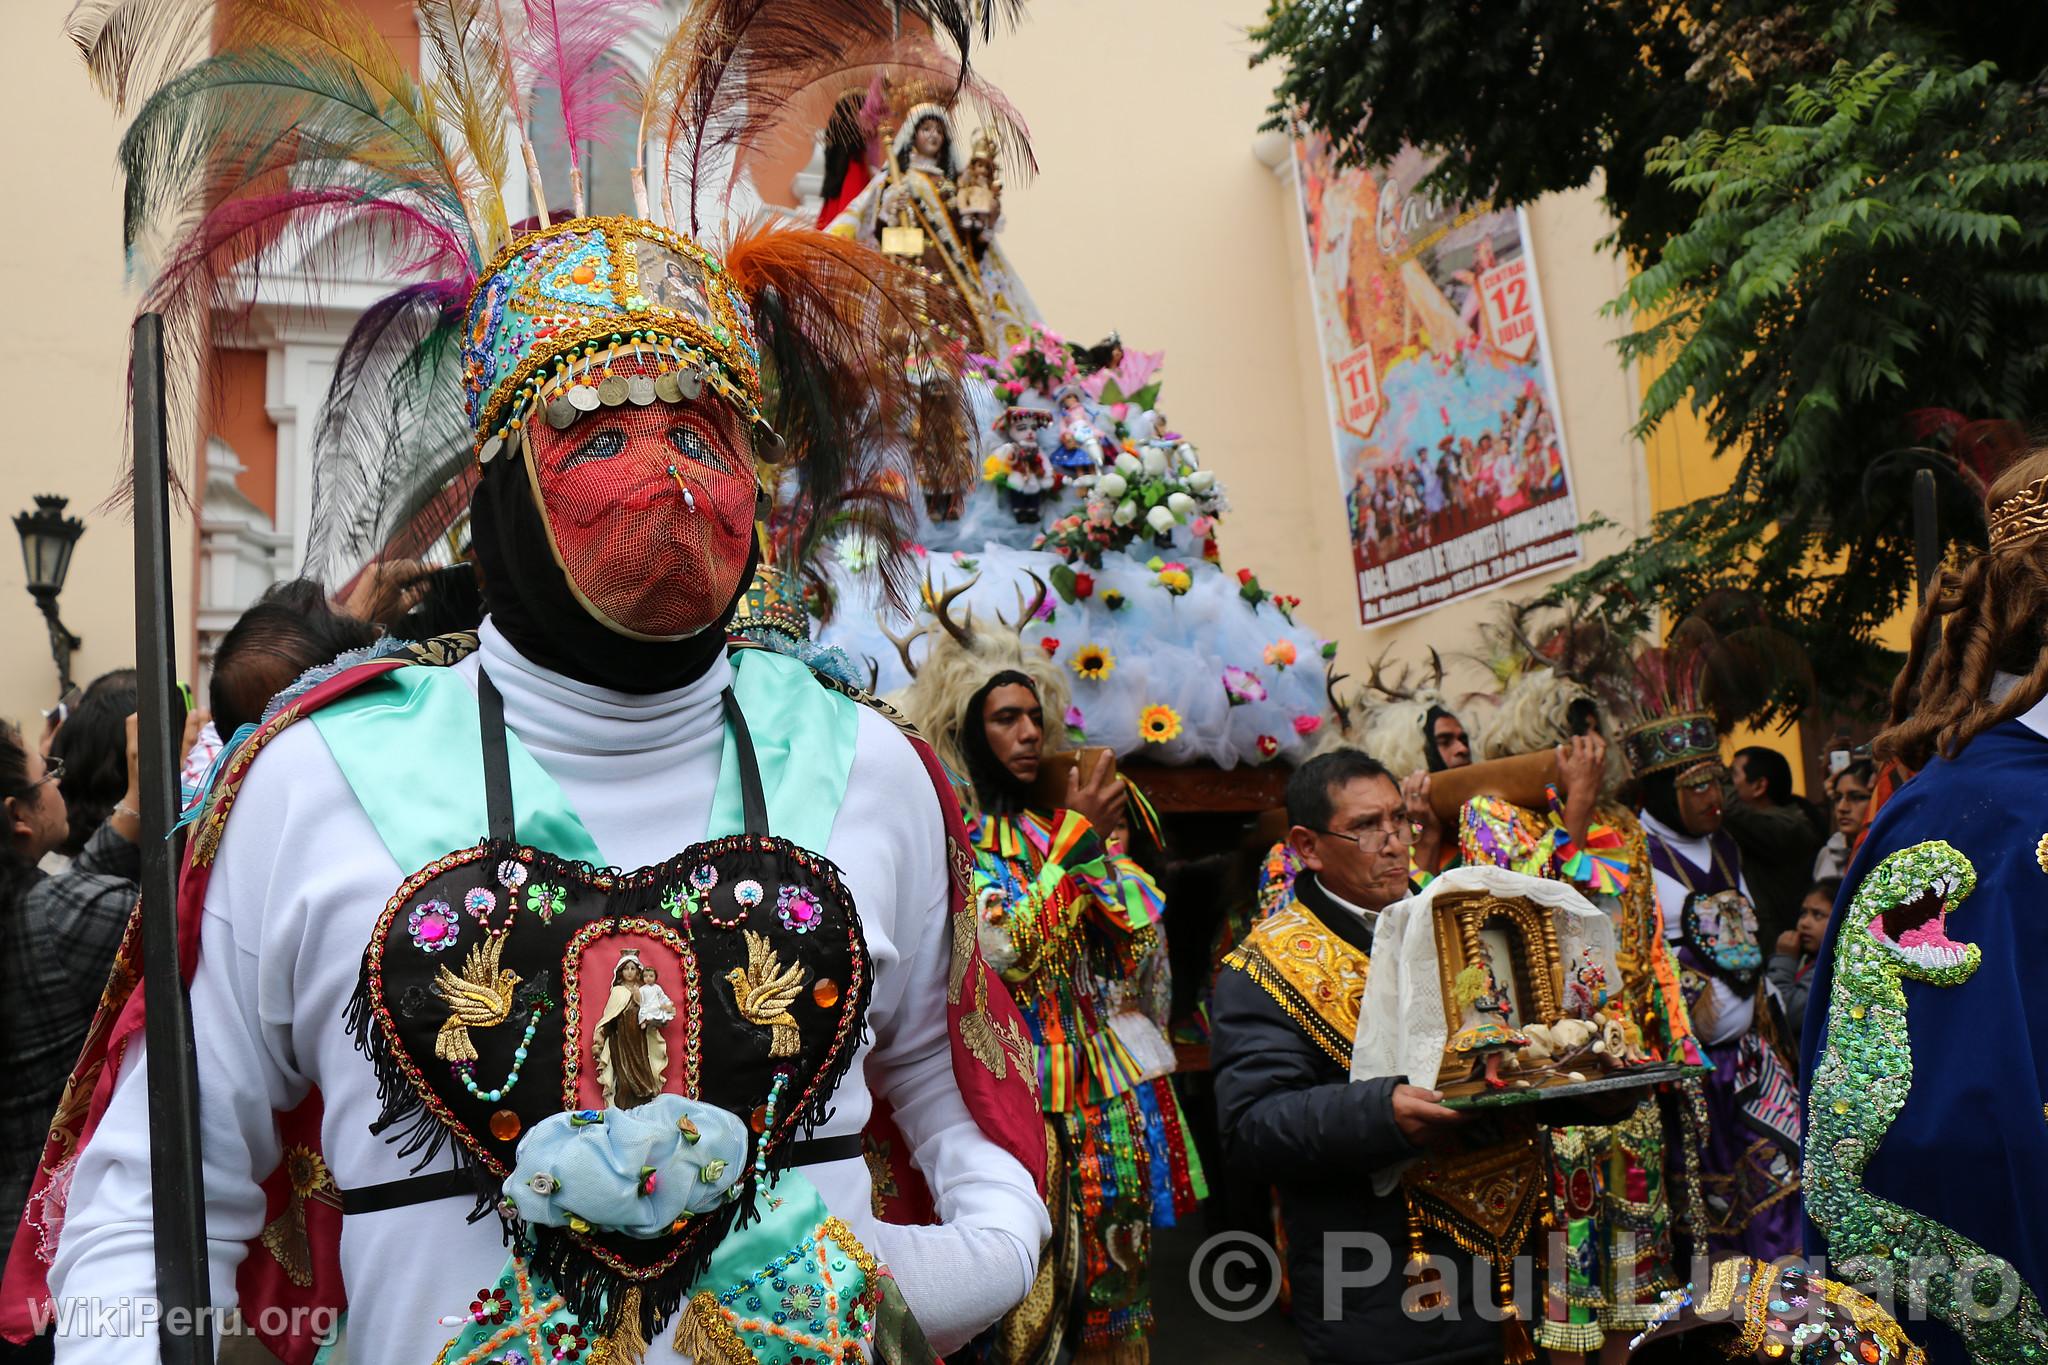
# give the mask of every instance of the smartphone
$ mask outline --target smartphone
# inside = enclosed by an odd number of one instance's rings
[[[1845,749],[1834,749],[1828,755],[1828,770],[1830,774],[1838,774],[1846,770],[1850,764],[1852,756],[1851,750]]]
[[[65,691],[58,701],[51,708],[46,708],[40,713],[45,721],[52,721],[61,726],[76,708],[82,698],[82,690],[74,684]]]

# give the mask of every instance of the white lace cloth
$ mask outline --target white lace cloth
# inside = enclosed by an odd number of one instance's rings
[[[1605,917],[1568,884],[1531,877],[1487,865],[1458,867],[1436,878],[1426,889],[1386,908],[1379,917],[1350,1071],[1353,1082],[1394,1075],[1423,1088],[1434,1088],[1449,1033],[1442,997],[1433,922],[1437,897],[1470,890],[1526,899],[1551,910],[1561,941],[1581,941],[1601,935]],[[1373,1172],[1374,1189],[1382,1196],[1392,1193],[1406,1162]]]

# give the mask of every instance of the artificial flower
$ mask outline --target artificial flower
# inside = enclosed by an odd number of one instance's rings
[[[1105,498],[1112,500],[1121,499],[1128,490],[1128,480],[1121,474],[1113,471],[1103,474],[1098,478],[1096,486]]]
[[[1271,758],[1277,755],[1280,746],[1277,738],[1271,735],[1262,734],[1257,736],[1255,741],[1258,753],[1264,758]]]
[[[1070,705],[1064,714],[1063,719],[1064,724],[1071,729],[1080,729],[1085,725],[1084,713],[1078,705]]]
[[[1297,659],[1297,650],[1292,641],[1281,639],[1267,646],[1264,651],[1264,660],[1268,665],[1283,669],[1294,664]]]
[[[1166,505],[1158,505],[1151,508],[1146,517],[1147,524],[1156,532],[1163,534],[1171,531],[1178,523],[1173,511]]]
[[[1213,490],[1216,481],[1216,477],[1213,471],[1203,470],[1198,469],[1188,475],[1187,482],[1190,489],[1197,494],[1206,494]]]
[[[1135,522],[1138,514],[1136,503],[1132,500],[1126,499],[1117,507],[1113,516],[1113,520],[1117,526],[1129,526]]]
[[[1155,478],[1163,476],[1167,470],[1167,462],[1165,453],[1157,447],[1148,445],[1140,456],[1141,466],[1146,476]]]
[[[1105,591],[1102,598],[1103,604],[1107,610],[1114,612],[1120,610],[1125,604],[1125,598],[1122,593],[1113,589]]]
[[[1268,692],[1256,674],[1235,666],[1226,666],[1222,673],[1223,686],[1232,705],[1263,701],[1267,699]]]
[[[1073,593],[1077,599],[1086,599],[1094,593],[1095,582],[1093,576],[1084,572],[1077,572],[1074,576],[1072,586]]]
[[[1193,513],[1196,505],[1194,499],[1184,492],[1177,491],[1169,494],[1166,504],[1177,520],[1185,520]]]
[[[1079,677],[1090,680],[1100,680],[1115,670],[1115,658],[1111,652],[1099,644],[1087,643],[1077,648],[1070,660],[1070,665]]]
[[[1292,723],[1295,731],[1298,735],[1305,736],[1313,733],[1321,727],[1322,721],[1320,716],[1308,714],[1300,714],[1295,716]]]
[[[1182,731],[1182,721],[1177,712],[1168,705],[1156,704],[1145,708],[1141,714],[1139,726],[1141,737],[1146,743],[1166,743],[1178,737]]]
[[[1117,455],[1114,462],[1116,471],[1127,478],[1138,474],[1143,468],[1142,461],[1135,455],[1129,452],[1125,452]]]
[[[1056,637],[1043,637],[1039,642],[1041,649],[1050,657],[1056,653],[1061,643]]]
[[[1255,576],[1250,568],[1240,568],[1236,574],[1237,581],[1244,586],[1249,586],[1255,582]]]
[[[1157,571],[1156,582],[1175,597],[1186,594],[1191,589],[1192,579],[1186,565],[1176,562],[1163,564]]]

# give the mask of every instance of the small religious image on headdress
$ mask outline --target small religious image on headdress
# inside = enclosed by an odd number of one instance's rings
[[[638,242],[633,245],[638,257],[638,270],[642,291],[653,306],[674,311],[707,327],[714,325],[714,317],[704,290],[701,269],[695,262],[651,242]]]

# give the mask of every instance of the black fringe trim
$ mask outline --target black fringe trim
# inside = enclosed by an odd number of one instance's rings
[[[762,1135],[749,1131],[746,1174],[724,1207],[692,1218],[684,1234],[690,1244],[667,1269],[645,1278],[611,1268],[592,1249],[602,1247],[627,1265],[659,1263],[672,1244],[528,1224],[508,1214],[502,1200],[502,1180],[429,1109],[377,1019],[367,952],[344,1016],[346,1028],[377,1074],[379,1113],[369,1130],[397,1146],[400,1157],[416,1157],[411,1171],[419,1173],[452,1149],[455,1166],[475,1180],[478,1200],[467,1221],[499,1213],[504,1243],[549,1280],[581,1323],[602,1336],[622,1327],[631,1289],[639,1290],[640,1335],[651,1342],[678,1312],[724,1238],[759,1221],[760,1180],[754,1168]],[[734,836],[693,846],[658,865],[628,873],[571,860],[516,842],[484,840],[479,861],[517,858],[553,876],[568,875],[589,883],[609,878],[619,914],[649,914],[660,886],[708,855],[749,836]],[[766,1166],[772,1174],[789,1169],[795,1143],[813,1138],[834,1112],[832,1099],[870,1033],[867,1012],[873,993],[873,963],[863,935],[854,938],[864,990],[857,1025],[820,1073],[821,1082]],[[769,852],[801,853],[829,880],[849,915],[859,918],[838,867],[825,857],[771,836]]]

